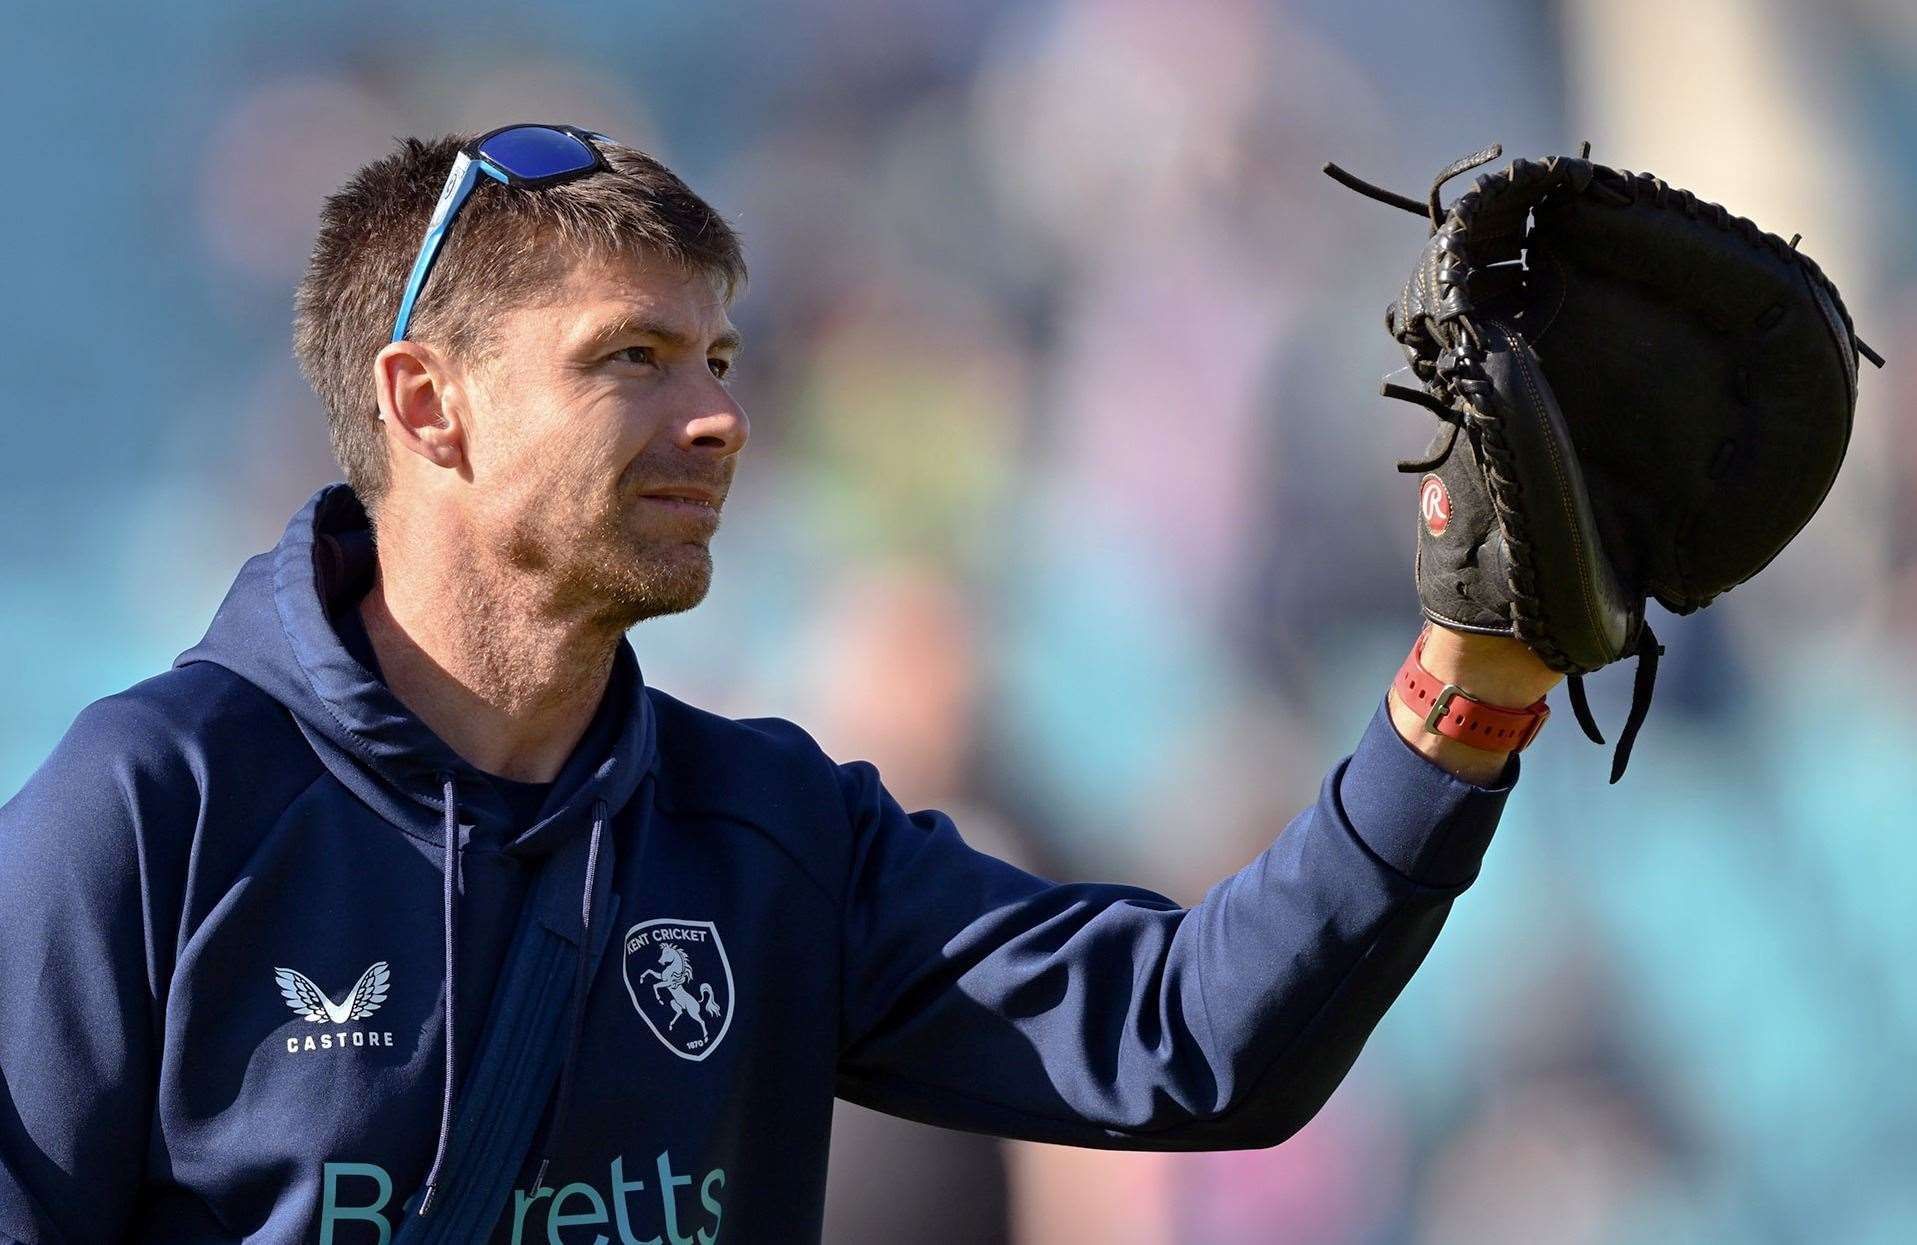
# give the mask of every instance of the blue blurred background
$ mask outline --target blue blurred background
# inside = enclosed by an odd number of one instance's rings
[[[16,790],[85,703],[160,670],[197,639],[235,571],[336,468],[288,346],[292,299],[323,195],[401,136],[562,119],[606,130],[667,160],[743,232],[754,279],[733,314],[749,338],[737,389],[754,421],[705,606],[633,632],[649,681],[721,713],[792,717],[841,759],[871,758],[906,807],[944,807],[972,840],[1051,875],[1136,881],[1189,901],[1262,848],[1355,741],[1419,624],[1410,576],[1414,486],[1390,465],[1425,446],[1429,416],[1372,395],[1399,358],[1380,321],[1424,231],[1319,175],[1324,159],[1416,195],[1443,162],[1497,139],[1515,156],[1594,148],[1599,161],[1653,171],[1787,235],[1800,231],[1892,368],[1867,374],[1848,465],[1820,515],[1763,576],[1697,616],[1654,620],[1670,651],[1638,754],[1620,786],[1565,716],[1535,745],[1480,878],[1342,1089],[1300,1136],[1273,1151],[1173,1156],[1072,1151],[943,1133],[841,1108],[827,1239],[840,1242],[1908,1242],[1917,1239],[1917,925],[1911,652],[1917,641],[1917,451],[1907,434],[1917,345],[1917,10],[1896,0],[1396,4],[1343,0],[985,0],[267,5],[176,0],[139,7],[10,4],[0,23],[0,102],[8,119],[0,538],[0,795]],[[1600,720],[1621,722],[1630,676],[1621,668],[1593,680]]]

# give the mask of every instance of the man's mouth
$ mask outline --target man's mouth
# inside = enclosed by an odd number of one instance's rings
[[[647,491],[639,496],[639,502],[647,509],[656,513],[673,515],[707,526],[716,525],[719,520],[723,499],[719,493],[693,486],[675,486]]]
[[[693,485],[678,485],[656,488],[645,492],[642,496],[655,499],[685,501],[716,509],[722,504],[722,497],[717,491]]]

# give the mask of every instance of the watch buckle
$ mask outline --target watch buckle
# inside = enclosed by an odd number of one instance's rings
[[[1448,683],[1441,689],[1423,723],[1427,731],[1434,734],[1441,734],[1437,727],[1448,711],[1452,701],[1460,696],[1476,704],[1480,702],[1456,684]]]

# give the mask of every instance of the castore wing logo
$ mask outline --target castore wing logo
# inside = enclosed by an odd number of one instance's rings
[[[365,1018],[378,1010],[387,997],[390,975],[388,962],[382,961],[373,964],[366,969],[343,1003],[336,1004],[310,979],[296,970],[284,967],[275,968],[275,979],[289,1007],[310,1022],[340,1025]]]

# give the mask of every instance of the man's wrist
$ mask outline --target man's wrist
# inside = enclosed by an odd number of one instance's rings
[[[1433,624],[1424,637],[1419,662],[1430,676],[1490,705],[1520,710],[1536,703],[1562,679],[1522,643],[1510,638],[1459,632]],[[1511,751],[1479,748],[1427,729],[1424,715],[1407,705],[1394,684],[1387,697],[1393,726],[1410,747],[1457,777],[1483,786],[1497,781],[1506,770]]]
[[[1419,662],[1440,682],[1454,684],[1481,701],[1506,708],[1524,708],[1542,698],[1565,677],[1548,667],[1533,651],[1515,638],[1460,632],[1434,623],[1428,630]]]

